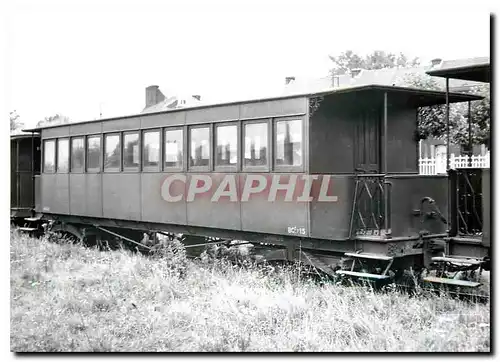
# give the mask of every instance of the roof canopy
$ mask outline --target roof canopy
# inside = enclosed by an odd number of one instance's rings
[[[490,65],[489,61],[481,64],[468,65],[464,66],[445,66],[438,69],[432,70],[427,72],[428,75],[449,78],[483,82],[490,83]]]
[[[10,132],[10,138],[13,139],[31,138],[33,136],[32,132],[28,132],[22,131],[18,129]]]
[[[440,91],[412,88],[392,86],[368,85],[369,86],[364,86],[348,88],[327,92],[327,94],[332,94],[353,93],[364,94],[360,92],[375,94],[374,93],[382,94],[387,92],[389,96],[389,101],[393,102],[393,101],[397,100],[403,103],[408,104],[414,107],[421,107],[437,105],[446,103],[446,92]],[[480,100],[484,98],[476,95],[461,93],[449,93],[449,103],[453,103]]]

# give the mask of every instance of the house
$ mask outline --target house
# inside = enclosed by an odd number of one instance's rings
[[[404,85],[406,77],[410,77],[416,75],[429,76],[425,73],[431,70],[443,68],[489,63],[489,57],[476,57],[472,58],[451,60],[443,60],[439,58],[433,59],[430,64],[416,67],[406,68],[401,67],[372,70],[362,69],[353,69],[350,74],[336,75],[329,75],[325,77],[313,79],[290,77],[286,78],[283,94],[288,95],[312,92],[317,92],[334,88],[372,84],[389,85]],[[432,158],[436,156],[436,153],[442,152],[445,141],[432,138],[420,141],[420,158]],[[483,83],[457,79],[449,79],[450,92],[467,92],[472,88]],[[484,155],[487,151],[486,146],[482,145],[473,147],[473,155]],[[458,156],[461,152],[461,147],[458,145],[450,145],[450,152]],[[445,78],[435,77],[433,79],[444,91],[445,87]]]
[[[468,65],[489,62],[489,57],[478,57],[472,58],[444,61],[438,58],[432,60],[430,64],[422,66],[408,68],[400,67],[379,69],[375,70],[357,69],[352,70],[350,74],[336,75],[329,75],[321,78],[309,79],[305,78],[287,77],[283,95],[288,95],[312,92],[347,86],[356,86],[372,84],[389,85],[401,85],[404,81],[405,77],[417,74],[425,76],[427,71],[445,66]],[[450,79],[450,90],[456,92],[463,92],[467,91],[472,87],[483,83],[457,79]],[[433,80],[443,89],[445,88],[445,79],[436,77]]]
[[[150,113],[163,111],[171,109],[175,109],[187,107],[191,107],[202,104],[200,95],[193,95],[189,96],[181,95],[166,97],[161,91],[157,85],[152,85],[146,88],[146,103],[145,107],[140,113]]]

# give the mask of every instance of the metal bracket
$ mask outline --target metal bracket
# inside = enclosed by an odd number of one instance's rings
[[[320,105],[324,98],[325,97],[319,96],[321,97],[310,98],[309,101],[309,117],[312,117],[317,110],[319,109]]]

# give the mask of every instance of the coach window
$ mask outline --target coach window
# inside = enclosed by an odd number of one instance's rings
[[[243,128],[244,151],[243,160],[243,165],[245,168],[252,167],[266,167],[268,164],[268,122],[253,122],[251,123],[244,123]]]
[[[139,169],[139,132],[134,132],[132,133],[124,133],[123,140],[123,166],[124,170],[133,170],[135,171]]]
[[[81,136],[77,138],[71,138],[71,172],[83,172],[84,168],[84,140]]]
[[[64,173],[68,172],[69,168],[69,140],[67,139],[58,139],[57,152],[57,172],[60,173]]]
[[[202,127],[190,128],[190,148],[189,150],[190,168],[194,169],[196,168],[200,169],[209,170],[210,164],[210,129],[207,125],[207,127]]]
[[[44,154],[44,164],[43,168],[45,173],[54,173],[55,169],[55,140],[47,140],[45,141],[44,142],[44,146],[43,150]]]
[[[238,126],[234,124],[235,125],[216,125],[216,139],[215,162],[215,166],[223,166],[236,167],[238,159]]]
[[[101,165],[101,136],[87,136],[87,172],[99,172]]]
[[[275,155],[275,166],[295,166],[297,167],[302,165],[302,156],[303,152],[302,139],[302,120],[283,120],[275,122],[275,149],[274,147]]]
[[[164,148],[164,162],[165,168],[178,169],[182,169],[183,165],[183,129],[165,129]]]
[[[160,133],[159,129],[154,131],[143,131],[143,170],[158,170],[160,154]]]
[[[107,171],[120,171],[120,158],[121,154],[120,149],[120,134],[106,134],[104,144],[105,149],[104,158],[104,169]]]

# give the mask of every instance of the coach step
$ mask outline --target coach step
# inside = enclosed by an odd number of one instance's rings
[[[446,278],[442,278],[430,276],[423,278],[423,281],[428,283],[449,285],[461,287],[476,288],[482,284],[478,282],[477,282],[462,280]]]
[[[392,261],[393,257],[381,254],[360,253],[354,253],[348,252],[344,254],[347,257],[358,258],[363,259],[367,259],[385,261]]]
[[[374,274],[361,272],[342,270],[338,270],[335,272],[339,275],[344,276],[354,277],[359,279],[380,280],[385,280],[389,278],[390,277],[386,275]]]
[[[465,266],[481,265],[484,262],[481,260],[470,258],[465,258],[453,257],[449,256],[451,257],[432,257],[431,259],[433,262],[440,263],[444,262],[451,263],[456,265]]]
[[[19,227],[18,230],[24,232],[33,232],[38,230],[37,228],[27,227]]]
[[[38,214],[33,217],[29,217],[23,219],[26,221],[31,222],[36,222],[40,220],[41,220],[42,216],[42,214]]]

